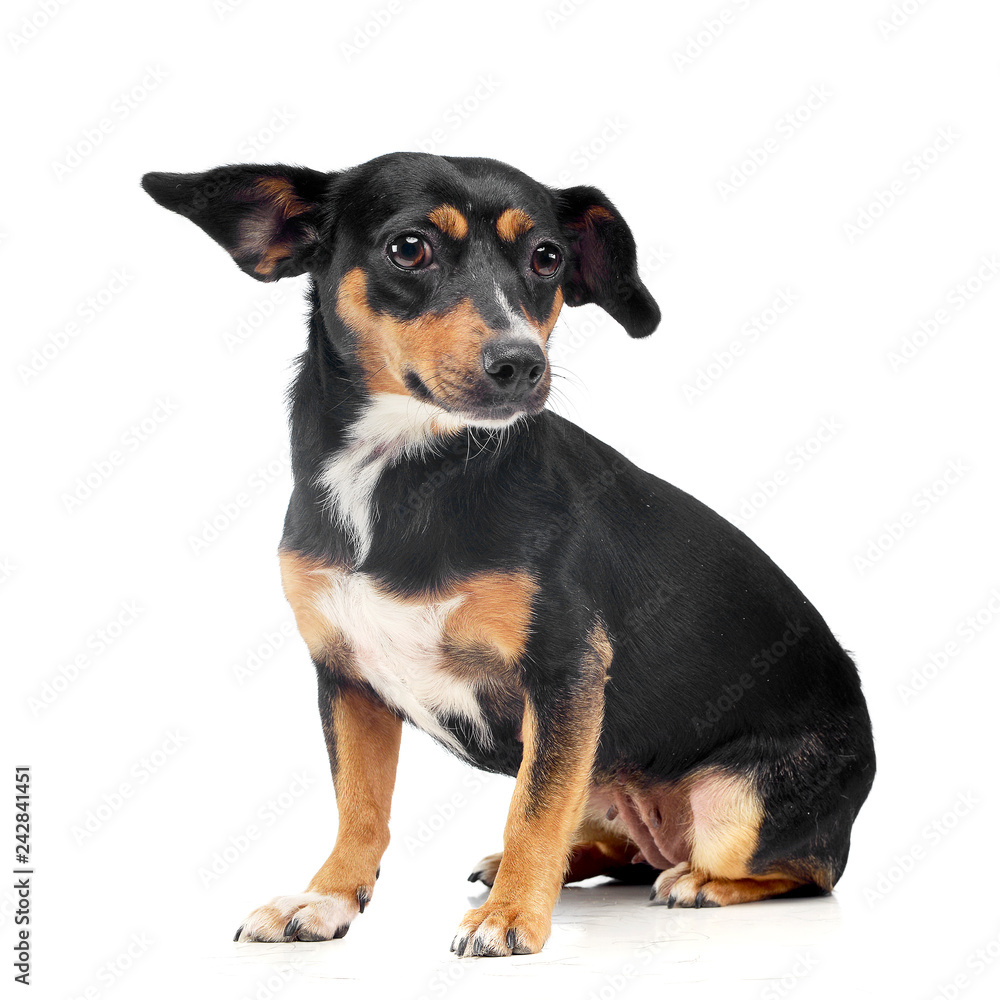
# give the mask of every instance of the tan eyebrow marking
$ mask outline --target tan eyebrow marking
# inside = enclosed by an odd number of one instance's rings
[[[535,222],[528,213],[519,208],[508,208],[503,211],[499,217],[496,224],[497,232],[500,238],[508,242],[513,242],[521,235],[527,232],[535,226]]]
[[[457,208],[449,204],[442,204],[430,212],[427,217],[429,221],[437,227],[442,233],[455,239],[464,239],[468,234],[469,228],[467,219]]]

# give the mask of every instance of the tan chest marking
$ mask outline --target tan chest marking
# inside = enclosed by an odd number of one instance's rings
[[[444,716],[459,716],[470,722],[485,743],[492,738],[479,699],[502,688],[508,695],[519,692],[518,665],[530,632],[531,600],[537,588],[528,574],[481,573],[436,591],[414,596],[394,594],[368,574],[355,572],[291,552],[280,553],[284,589],[296,616],[298,626],[314,660],[370,685],[386,704],[408,717],[414,724],[456,750],[462,749],[442,723]]]

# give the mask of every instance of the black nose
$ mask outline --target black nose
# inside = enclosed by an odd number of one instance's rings
[[[546,368],[546,358],[539,344],[514,339],[487,344],[483,351],[483,366],[485,372],[495,387],[506,397],[515,397],[529,393],[543,376]]]

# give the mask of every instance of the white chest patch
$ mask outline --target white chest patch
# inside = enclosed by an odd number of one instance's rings
[[[385,703],[406,715],[415,725],[460,753],[465,753],[457,740],[439,721],[443,715],[461,716],[473,725],[482,741],[490,743],[490,735],[473,686],[446,670],[442,663],[441,644],[446,617],[465,599],[462,595],[438,602],[403,601],[383,592],[367,574],[340,570],[325,571],[327,582],[314,593],[313,605],[345,638],[353,651],[355,669]]]

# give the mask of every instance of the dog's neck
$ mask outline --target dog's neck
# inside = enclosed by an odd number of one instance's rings
[[[432,494],[459,472],[470,488],[492,492],[496,482],[509,479],[508,466],[524,453],[538,417],[527,417],[506,429],[477,427],[431,403],[398,393],[370,393],[363,378],[333,344],[314,299],[308,348],[299,360],[299,372],[289,392],[293,475],[298,482],[309,484],[335,524],[343,531],[358,565],[364,561],[377,530],[399,531],[413,519],[411,492],[430,510],[435,502]],[[414,486],[398,509],[385,509],[376,502],[376,492],[383,477],[389,472],[411,479]],[[467,477],[480,481],[474,488]]]

